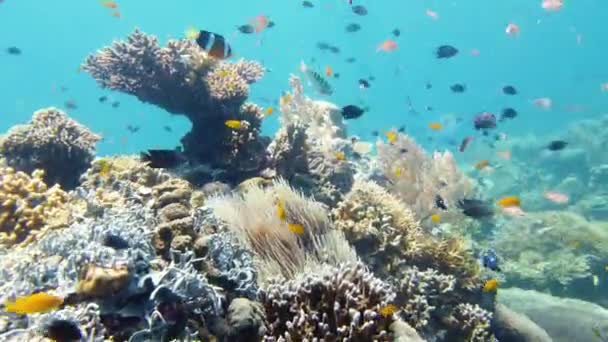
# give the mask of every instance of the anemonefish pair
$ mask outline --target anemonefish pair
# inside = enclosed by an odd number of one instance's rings
[[[196,39],[196,43],[211,56],[218,59],[224,59],[228,58],[232,56],[232,51],[230,45],[227,43],[225,38],[221,35],[207,31],[201,30],[198,35]]]

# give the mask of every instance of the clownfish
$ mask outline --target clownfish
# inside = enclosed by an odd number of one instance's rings
[[[201,30],[198,35],[196,39],[196,43],[211,56],[218,59],[226,59],[232,56],[232,51],[230,45],[226,41],[224,37],[218,34],[203,30]]]

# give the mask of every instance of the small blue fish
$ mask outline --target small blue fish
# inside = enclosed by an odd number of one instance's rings
[[[499,262],[496,254],[494,250],[493,249],[489,249],[480,255],[480,262],[482,266],[494,271],[501,271],[500,267],[498,266]]]

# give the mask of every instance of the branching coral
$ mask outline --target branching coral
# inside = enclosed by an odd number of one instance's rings
[[[17,172],[11,168],[0,168],[0,244],[10,246],[18,244],[25,244],[37,239],[44,230],[45,225],[59,225],[67,223],[67,213],[64,207],[68,199],[68,195],[56,185],[49,189],[43,180],[44,172],[40,170],[33,171],[32,177],[23,172]]]
[[[242,194],[210,199],[208,205],[218,217],[225,221],[241,243],[251,250],[259,263],[260,281],[264,282],[270,274],[281,274],[289,278],[304,268],[309,259],[336,263],[356,260],[354,253],[339,232],[332,231],[328,213],[322,204],[313,201],[296,192],[285,181],[275,181],[271,187],[263,188],[255,185]],[[288,223],[303,225],[304,232],[300,235],[288,230]],[[285,212],[285,219],[279,217],[277,206],[279,202]]]
[[[249,107],[241,108],[248,95],[249,85],[262,77],[264,70],[260,64],[243,60],[233,63],[219,61],[210,57],[192,41],[184,40],[170,40],[165,47],[160,47],[157,38],[136,30],[124,41],[118,41],[88,57],[81,68],[92,75],[101,86],[133,95],[142,101],[154,104],[173,114],[185,115],[192,123],[192,130],[182,138],[185,154],[193,161],[207,163],[227,171],[226,179],[232,180],[240,172],[251,172],[263,167],[265,160],[265,149],[267,142],[259,136],[262,115],[253,114]],[[237,130],[231,129],[224,124],[228,120],[237,120],[242,122],[242,128]]]
[[[461,303],[456,308],[454,314],[455,318],[460,322],[462,322],[462,329],[464,332],[465,337],[467,341],[476,342],[492,342],[496,340],[489,331],[492,317],[491,313],[483,309],[477,305],[473,305],[468,303]]]
[[[389,326],[395,319],[392,314],[383,315],[381,309],[392,302],[395,296],[393,289],[367,271],[362,264],[326,267],[313,273],[301,274],[293,280],[286,282],[279,280],[273,281],[261,291],[260,298],[265,308],[269,326],[263,341],[320,340],[328,341],[335,340],[368,341],[393,341],[394,337],[389,331]]]
[[[454,211],[450,214],[446,212],[441,214],[446,222],[464,219],[463,215],[456,212],[455,205],[459,199],[472,196],[473,184],[458,168],[452,154],[448,151],[442,152],[434,152],[432,156],[428,156],[421,147],[417,145],[411,137],[398,133],[396,141],[388,143],[379,141],[377,145],[378,153],[378,161],[385,175],[391,182],[390,190],[401,198],[414,212],[419,219],[423,220],[423,224],[428,224],[427,218],[436,211],[435,199],[437,195],[441,196]]]
[[[80,176],[88,167],[93,158],[96,142],[102,138],[93,133],[86,127],[75,121],[59,110],[54,108],[47,108],[35,112],[30,123],[13,127],[0,141],[0,154],[5,158],[7,165],[24,172],[30,173],[37,169],[41,169],[45,171],[44,179],[47,184],[59,183],[64,189],[71,189],[77,185]]]

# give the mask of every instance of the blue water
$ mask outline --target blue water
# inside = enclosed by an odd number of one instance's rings
[[[328,64],[341,78],[330,80],[336,92],[326,100],[342,105],[367,104],[371,109],[361,120],[349,122],[350,133],[370,137],[370,130],[384,130],[406,124],[408,133],[425,143],[428,136],[437,135],[434,144],[472,132],[471,118],[477,112],[485,110],[497,113],[506,105],[517,108],[521,116],[499,128],[512,135],[532,133],[539,135],[558,130],[576,120],[599,116],[608,103],[608,93],[600,91],[600,84],[608,81],[608,71],[603,70],[608,56],[608,41],[604,21],[608,3],[599,0],[567,1],[560,12],[545,12],[540,5],[541,1],[516,0],[510,1],[354,1],[370,10],[367,16],[355,16],[346,0],[314,1],[315,8],[303,8],[300,1],[269,0],[177,1],[117,1],[120,18],[112,17],[113,10],[103,7],[99,1],[56,1],[4,0],[0,5],[0,49],[15,45],[24,51],[21,57],[0,53],[0,74],[3,87],[0,96],[0,133],[15,124],[28,121],[33,111],[50,106],[64,107],[65,100],[73,100],[78,106],[70,115],[106,137],[98,146],[98,154],[136,153],[150,147],[171,148],[179,144],[179,139],[190,127],[185,117],[171,115],[158,108],[141,103],[133,97],[100,89],[89,75],[76,71],[87,55],[129,34],[136,27],[165,41],[171,37],[181,37],[189,25],[225,34],[239,58],[260,60],[272,71],[252,87],[250,100],[269,107],[287,87],[288,74],[297,72],[301,59],[323,71]],[[266,15],[277,24],[258,35],[240,35],[235,28],[260,14]],[[434,133],[427,128],[428,122],[439,121],[449,113],[465,119],[461,126]],[[436,60],[433,55],[434,48],[449,43],[461,51],[457,57],[447,60]],[[400,45],[393,53],[376,52],[377,44],[392,37]],[[531,99],[549,96],[555,102],[551,111],[534,108]],[[314,45],[319,41],[329,42],[343,50],[338,55],[320,51]],[[278,126],[276,114],[264,122],[264,132],[270,136]],[[362,92],[356,81],[371,75],[376,78],[371,88]],[[521,34],[517,37],[506,36],[505,27],[510,21],[520,26]],[[453,83],[466,83],[467,93],[454,95],[448,88]],[[97,101],[102,94],[122,103],[117,109]],[[509,83],[519,90],[518,96],[506,97],[500,89]],[[344,27],[351,22],[362,24],[362,31],[346,34]],[[436,21],[424,14],[427,8],[440,14]],[[408,112],[406,96],[410,97],[417,115]],[[142,128],[133,135],[125,129],[130,124]],[[397,27],[402,35],[395,39],[390,32]],[[357,62],[350,64],[343,62],[348,57],[357,57]],[[583,108],[574,113],[566,110],[573,105]],[[479,49],[480,56],[471,56],[471,49]],[[163,130],[164,125],[172,126],[173,132]],[[432,83],[433,89],[424,89],[427,82]],[[577,33],[583,38],[577,45]],[[309,95],[319,97],[310,90]]]

